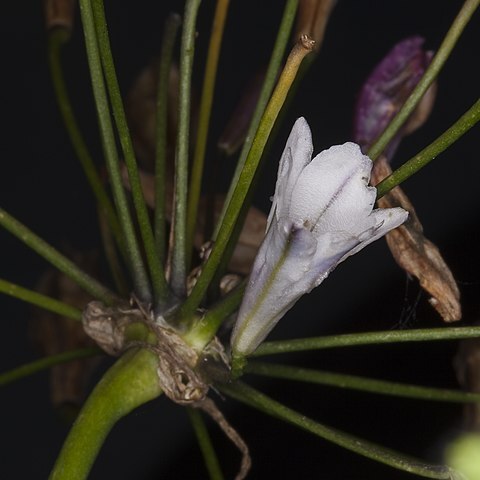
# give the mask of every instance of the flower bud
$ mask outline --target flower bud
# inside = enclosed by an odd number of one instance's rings
[[[296,122],[289,137],[280,162],[275,193],[267,227],[267,232],[254,263],[232,336],[232,348],[234,356],[244,356],[253,352],[281,318],[301,296],[320,284],[338,264],[405,221],[408,214],[402,208],[373,209],[376,196],[376,188],[368,186],[372,164],[371,160],[361,153],[359,146],[350,142],[325,150],[312,159],[313,148],[310,129],[304,118],[299,118]]]

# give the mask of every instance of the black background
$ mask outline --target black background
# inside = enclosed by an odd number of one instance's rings
[[[0,34],[3,67],[0,82],[2,123],[0,205],[58,248],[68,244],[84,250],[98,245],[95,207],[56,108],[46,60],[46,36],[43,28],[41,2],[10,2],[3,6]],[[414,1],[378,2],[358,0],[340,0],[332,16],[321,53],[302,84],[274,144],[255,203],[267,212],[274,184],[278,159],[294,119],[304,115],[311,127],[316,151],[351,139],[352,112],[358,90],[371,69],[396,42],[413,33],[425,36],[427,48],[437,48],[462,2]],[[383,241],[376,244],[341,266],[320,288],[303,298],[272,334],[272,339],[396,328],[405,325],[419,328],[443,324],[421,296],[418,306],[413,305],[419,289],[395,265]],[[441,462],[443,446],[461,429],[461,406],[389,398],[293,383],[266,382],[259,386],[275,397],[316,420],[431,461]],[[478,126],[405,185],[429,236],[441,248],[461,286],[466,325],[478,319],[478,211],[479,146]],[[106,442],[92,472],[91,479],[207,478],[184,411],[162,398],[140,408],[117,425]],[[250,478],[405,479],[414,477],[369,461],[264,415],[217,399],[252,448],[253,468]],[[1,478],[46,478],[68,430],[48,403],[48,373],[43,373],[1,389],[0,412],[2,459],[0,473]],[[213,115],[209,155],[250,74],[268,59],[284,1],[232,0],[221,57]],[[453,388],[457,386],[451,363],[456,347],[454,342],[334,350],[280,359],[295,364],[414,383]],[[126,93],[140,70],[159,53],[164,17],[170,10],[181,12],[184,2],[138,0],[134,2],[105,1],[113,50],[122,89]],[[452,124],[478,98],[478,30],[480,18],[478,13],[466,30],[440,76],[436,106],[427,125],[403,142],[395,161],[404,162]],[[72,43],[65,49],[66,74],[77,114],[95,158],[102,159],[81,31],[78,17]],[[29,308],[16,300],[0,297],[2,344],[0,362],[2,372],[37,357],[26,336]],[[0,231],[2,277],[32,288],[47,264],[10,235]],[[199,91],[214,1],[204,0],[200,10],[194,84]],[[214,426],[211,432],[228,479],[234,476],[239,454]],[[412,306],[416,314],[407,320],[401,311]]]

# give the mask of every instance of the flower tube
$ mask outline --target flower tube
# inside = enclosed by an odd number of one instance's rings
[[[401,208],[373,209],[376,197],[376,189],[368,185],[372,164],[371,160],[361,153],[359,146],[350,142],[329,148],[312,159],[313,148],[310,129],[304,118],[298,118],[289,137],[280,162],[274,198],[268,221],[266,235],[255,260],[232,336],[232,349],[234,356],[244,356],[253,352],[281,318],[301,296],[320,284],[339,263],[406,221],[408,213]]]

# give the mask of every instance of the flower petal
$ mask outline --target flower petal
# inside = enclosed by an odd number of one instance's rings
[[[314,235],[308,230],[285,222],[278,224],[275,218],[269,230],[256,259],[254,269],[250,277],[232,336],[232,347],[236,354],[247,355],[254,351],[280,319],[304,293],[306,289],[311,290],[316,277],[314,259],[317,243]]]
[[[289,136],[280,161],[274,197],[268,220],[267,229],[270,224],[272,217],[276,213],[277,218],[288,216],[292,193],[298,178],[306,165],[311,161],[313,150],[311,131],[308,124],[304,118],[300,117],[296,121]]]
[[[297,182],[291,198],[290,218],[297,222],[301,222],[316,232],[335,231],[349,231],[362,218],[366,218],[373,209],[376,193],[375,189],[367,186],[372,166],[371,160],[361,153],[359,146],[350,142],[333,147],[320,153],[306,166]]]

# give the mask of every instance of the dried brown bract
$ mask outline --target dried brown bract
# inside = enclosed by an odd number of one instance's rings
[[[406,223],[386,235],[386,239],[393,256],[401,268],[418,279],[422,288],[430,295],[429,303],[437,310],[445,322],[457,321],[461,319],[460,293],[454,278],[450,270],[436,246],[424,236],[422,226],[410,201],[400,187],[396,187],[378,201],[379,207],[384,208],[401,206],[409,212],[409,218]],[[371,183],[376,184],[392,172],[385,157],[380,157],[375,163]]]

